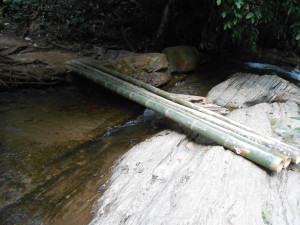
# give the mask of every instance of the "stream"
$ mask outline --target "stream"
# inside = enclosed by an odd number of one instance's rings
[[[12,91],[0,92],[0,218],[1,224],[88,224],[93,217],[93,204],[107,188],[111,170],[123,154],[136,144],[149,138],[164,129],[172,127],[172,123],[162,116],[87,81],[78,78],[72,85],[51,87],[44,89],[25,89]],[[286,75],[289,70],[283,68],[268,66],[267,68],[258,64],[242,63],[236,60],[224,61],[217,59],[203,65],[197,71],[187,75],[168,89],[169,92],[193,95],[206,96],[209,90],[235,72],[250,72],[258,74],[273,73]],[[174,75],[174,79],[182,74]]]

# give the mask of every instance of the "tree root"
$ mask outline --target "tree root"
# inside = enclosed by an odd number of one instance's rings
[[[72,50],[68,47],[64,46],[58,44],[51,40],[47,39],[47,42],[59,48],[67,50]]]
[[[32,64],[36,67],[37,64],[44,64],[43,62],[35,60],[31,62],[22,63],[15,61],[4,55],[0,55],[0,91],[3,89],[7,89],[14,88],[22,86],[35,86],[54,85],[63,82],[65,80],[57,75],[51,74],[47,75],[38,73],[32,73],[30,70]]]
[[[22,45],[18,45],[10,49],[6,50],[5,55],[9,55],[17,53],[23,50],[29,46],[25,45],[21,44]]]

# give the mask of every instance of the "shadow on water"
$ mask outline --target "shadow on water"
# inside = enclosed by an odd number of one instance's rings
[[[105,189],[110,175],[111,168],[118,159],[134,145],[149,138],[159,131],[171,127],[170,122],[159,115],[100,87],[90,83],[85,83],[79,80],[77,86],[64,86],[39,90],[26,89],[13,92],[0,92],[0,224],[87,224],[93,217],[91,212],[93,204],[101,195]],[[195,72],[188,74],[167,91],[176,93],[205,96],[210,89],[224,80],[230,75],[236,72],[256,72],[237,60],[223,60],[216,59],[204,64]]]

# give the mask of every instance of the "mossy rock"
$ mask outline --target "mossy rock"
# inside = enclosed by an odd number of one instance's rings
[[[159,86],[168,82],[171,78],[170,72],[168,68],[168,63],[165,55],[158,53],[153,53],[139,54],[123,51],[108,51],[103,57],[102,59],[99,59],[101,64],[109,68],[130,76],[134,78],[155,86]]]

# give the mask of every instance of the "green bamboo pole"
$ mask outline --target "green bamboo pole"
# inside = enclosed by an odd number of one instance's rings
[[[240,140],[263,150],[266,152],[273,154],[280,157],[284,160],[284,166],[285,168],[290,164],[291,160],[290,158],[267,147],[256,142],[255,142],[248,138],[240,135],[222,127],[218,126],[215,124],[205,120],[207,118],[204,118],[204,119],[200,117],[200,118],[204,120],[202,122],[209,126],[219,130]],[[100,73],[103,78],[104,79],[119,82],[118,85],[124,87],[128,87],[128,83],[123,84],[125,83],[124,82],[120,83],[119,80],[114,77],[110,75],[83,64],[79,63],[76,64],[80,67],[78,68],[82,70],[84,69],[84,72],[93,73],[96,77]],[[149,98],[155,99],[155,101],[158,101],[163,103],[166,107],[173,108],[175,111],[178,107],[178,104],[156,95],[150,92],[142,92],[140,93]],[[198,114],[200,113],[192,109],[182,106],[181,109],[190,114],[195,119],[200,119]],[[141,89],[135,86],[132,86],[130,90],[139,92]]]
[[[119,78],[144,88],[149,91],[159,95],[172,101],[185,106],[196,110],[202,113],[202,118],[206,115],[213,116],[204,118],[205,119],[217,124],[218,125],[235,132],[254,141],[262,144],[268,147],[273,149],[278,152],[292,158],[292,161],[297,164],[300,162],[300,152],[298,149],[281,142],[276,139],[267,136],[263,136],[256,131],[243,125],[216,113],[194,104],[185,100],[173,96],[169,93],[154,87],[141,81],[135,79],[131,77],[118,72],[107,68],[97,64],[92,63],[86,60],[78,61],[83,63]],[[220,120],[214,120],[212,117],[219,119]]]
[[[128,84],[124,85],[120,85],[123,81],[117,82],[113,79],[110,81],[94,74],[90,72],[92,71],[83,70],[71,64],[67,64],[67,68],[79,73],[91,80],[102,85],[107,88],[120,94],[121,95],[139,103],[153,110],[163,114],[167,117],[207,137],[241,155],[271,170],[278,172],[282,169],[284,162],[280,157],[270,153],[266,152],[261,149],[247,143],[241,141],[236,138],[210,126],[209,126],[200,119],[191,118],[191,115],[187,114],[187,112],[183,110],[179,107],[175,110],[172,108],[167,107],[156,99],[152,100],[149,96],[144,96],[142,93],[146,92],[143,90],[139,93],[131,89],[135,89],[134,85]]]
[[[247,138],[253,141],[263,145],[274,150],[291,158],[294,163],[298,164],[300,161],[300,151],[297,149],[268,136],[263,136],[254,130],[240,124],[235,121],[213,112],[202,107],[196,105],[192,103],[179,98],[177,98],[167,92],[161,90],[143,82],[113,70],[111,70],[102,66],[91,63],[85,60],[81,60],[77,63],[82,63],[87,65],[98,69],[101,71],[111,74],[116,77],[142,87],[151,92],[159,95],[172,101],[196,110],[203,114],[197,114],[202,118],[234,132]]]

